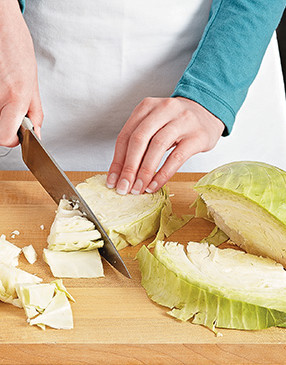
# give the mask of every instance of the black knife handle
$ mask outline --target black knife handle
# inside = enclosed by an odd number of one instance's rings
[[[18,130],[17,134],[19,139],[19,142],[22,144],[24,136],[25,129],[26,130],[32,130],[34,129],[33,125],[31,121],[28,117],[24,117],[24,118],[20,127]]]

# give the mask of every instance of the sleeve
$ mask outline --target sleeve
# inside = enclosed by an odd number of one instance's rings
[[[172,96],[181,96],[195,101],[200,104],[221,120],[225,125],[224,135],[228,135],[231,131],[238,111],[245,100],[249,87],[253,81],[259,69],[262,59],[273,33],[278,25],[286,4],[286,0],[213,0],[209,20],[199,44],[192,57],[190,62],[178,83]]]
[[[24,13],[25,7],[25,0],[18,0],[20,8],[21,8],[21,12]]]

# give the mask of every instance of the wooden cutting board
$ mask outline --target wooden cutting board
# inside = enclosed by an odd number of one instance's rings
[[[44,331],[27,324],[24,311],[11,305],[0,302],[0,364],[162,364],[272,364],[286,364],[286,329],[273,328],[260,331],[248,331],[220,330],[223,336],[217,337],[209,330],[201,326],[181,322],[167,315],[166,309],[152,302],[146,295],[140,284],[140,274],[135,256],[141,245],[124,249],[120,252],[132,276],[132,280],[125,278],[104,262],[105,278],[95,279],[64,279],[64,283],[76,300],[72,305],[74,324],[74,330],[56,330],[48,328]],[[0,234],[5,234],[10,241],[20,247],[33,243],[38,255],[38,261],[33,265],[28,264],[22,256],[19,267],[43,278],[46,283],[54,279],[42,258],[42,251],[46,245],[46,239],[55,214],[56,205],[29,172],[0,172]],[[191,187],[203,174],[176,174],[169,184],[174,211],[179,214],[190,213],[189,207],[196,195]],[[211,223],[195,218],[168,239],[186,244],[189,240],[197,241],[209,234],[213,227]],[[75,184],[94,174],[90,172],[72,172],[67,174]],[[12,239],[10,233],[16,229],[21,234]]]

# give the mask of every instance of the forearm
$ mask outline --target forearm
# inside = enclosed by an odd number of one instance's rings
[[[202,38],[187,68],[179,82],[172,96],[182,96],[194,100],[203,106],[221,120],[222,120],[226,127],[223,135],[230,133],[237,113],[245,98],[249,87],[253,81],[259,69],[262,59],[272,35],[278,24],[286,4],[285,0],[261,0],[257,1],[251,0],[213,0],[209,21],[206,27]]]

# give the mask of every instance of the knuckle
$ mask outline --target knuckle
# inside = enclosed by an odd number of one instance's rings
[[[143,142],[144,144],[144,142],[146,138],[144,132],[140,131],[135,131],[130,138],[130,141],[135,144],[137,145],[141,145]]]
[[[152,109],[154,105],[154,98],[150,97],[146,97],[140,102],[136,109],[139,110],[140,110],[141,113],[146,113]]]
[[[119,162],[113,161],[115,162],[112,162],[110,169],[110,171],[113,170],[120,171],[122,170],[123,164]]]
[[[169,173],[164,169],[160,170],[157,174],[157,176],[158,176],[160,180],[166,181],[169,180],[170,176],[171,177]]]
[[[24,93],[23,93],[21,89],[16,87],[17,88],[11,87],[7,90],[7,96],[9,101],[12,102],[19,102],[22,98]]]
[[[149,107],[149,106],[153,105],[153,98],[151,97],[146,97],[141,101],[140,105],[145,107]]]
[[[189,109],[185,109],[184,112],[183,110],[180,116],[185,120],[192,120],[193,123],[197,123],[197,118],[195,114],[190,110]]]
[[[170,159],[171,158],[177,162],[181,164],[186,161],[186,155],[181,151],[176,151],[176,150],[170,155]]]
[[[181,133],[179,133],[178,125],[174,123],[170,123],[166,126],[166,130],[167,130],[169,135],[177,137],[175,136],[177,136]]]
[[[17,102],[22,100],[22,99],[26,97],[27,93],[24,83],[21,82],[16,80],[9,80],[8,86],[7,84],[6,87],[6,94],[9,101]]]
[[[130,136],[128,132],[122,131],[121,131],[118,136],[117,139],[117,144],[124,144],[128,143]]]
[[[163,106],[172,108],[173,107],[177,104],[177,102],[175,98],[168,98],[164,99],[162,103],[163,105]]]
[[[160,148],[165,148],[166,146],[166,140],[163,138],[159,136],[154,136],[152,140],[152,143],[156,146]]]
[[[141,166],[140,170],[140,174],[142,174],[142,176],[146,177],[153,176],[154,171],[151,169],[145,166]]]
[[[122,174],[127,175],[131,175],[129,174],[134,175],[136,171],[136,170],[133,166],[129,165],[125,165],[127,166],[123,166],[122,170]]]

